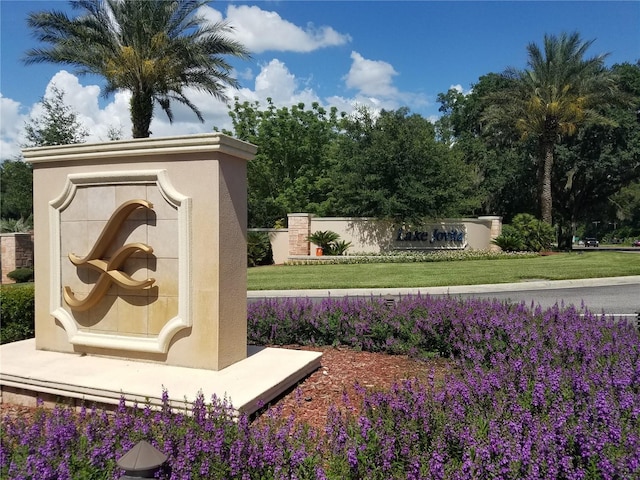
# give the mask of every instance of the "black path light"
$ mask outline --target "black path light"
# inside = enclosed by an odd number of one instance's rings
[[[386,294],[384,297],[385,306],[389,308],[391,308],[395,306],[395,301],[396,303],[395,297],[390,294]]]
[[[166,461],[168,457],[160,451],[147,442],[143,440],[139,442],[130,450],[117,460],[117,466],[125,471],[125,475],[118,480],[124,480],[144,478],[154,478],[155,474]]]

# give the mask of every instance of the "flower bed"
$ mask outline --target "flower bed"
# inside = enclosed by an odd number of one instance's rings
[[[536,309],[490,301],[447,298],[413,297],[388,305],[383,300],[265,301],[249,307],[250,341],[271,344],[333,344],[389,353],[408,353],[417,357],[448,356],[458,366],[444,384],[412,380],[395,386],[389,391],[359,390],[364,407],[358,414],[333,409],[323,430],[315,430],[271,411],[254,423],[244,415],[235,420],[225,400],[198,398],[191,418],[165,407],[158,412],[145,407],[127,410],[123,405],[113,414],[85,409],[79,415],[62,407],[49,411],[40,408],[32,419],[3,418],[0,469],[1,478],[74,479],[120,478],[114,460],[143,438],[170,456],[162,478],[189,479],[241,478],[399,478],[468,479],[483,478],[638,478],[640,474],[640,337],[634,328],[575,308]]]
[[[429,250],[423,251],[412,250],[408,251],[392,251],[380,253],[355,253],[347,255],[333,255],[317,257],[302,256],[290,258],[285,264],[290,265],[346,264],[396,263],[423,263],[472,260],[491,260],[511,258],[534,258],[541,254],[536,252],[512,252],[481,250]]]

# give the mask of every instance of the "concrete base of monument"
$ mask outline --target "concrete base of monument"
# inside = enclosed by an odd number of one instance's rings
[[[206,402],[210,402],[213,395],[219,398],[227,398],[237,411],[252,414],[303,379],[319,367],[322,354],[318,352],[249,346],[247,358],[219,371],[213,371],[118,359],[35,350],[35,339],[31,339],[0,346],[0,386],[3,404],[35,405],[38,397],[46,403],[64,403],[72,405],[117,405],[123,396],[128,405],[149,402],[153,406],[160,405],[163,391],[167,391],[172,407],[185,409],[201,391]]]

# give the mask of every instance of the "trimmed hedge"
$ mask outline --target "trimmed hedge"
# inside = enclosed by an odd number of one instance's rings
[[[2,320],[0,326],[0,343],[3,344],[30,338],[34,336],[35,300],[33,283],[24,283],[26,284],[6,285],[0,287],[0,317]]]
[[[17,283],[21,283],[32,282],[34,279],[34,272],[33,268],[27,267],[23,267],[12,271],[7,274],[8,277],[13,280]]]

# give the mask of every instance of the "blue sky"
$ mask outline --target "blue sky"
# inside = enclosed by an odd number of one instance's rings
[[[253,52],[251,61],[232,61],[242,88],[227,93],[243,100],[265,102],[269,96],[279,105],[318,102],[326,107],[335,106],[343,112],[364,105],[375,109],[408,106],[412,111],[434,120],[438,115],[437,95],[455,87],[467,92],[480,76],[492,72],[500,72],[510,66],[521,68],[526,67],[526,45],[531,42],[540,44],[544,35],[578,31],[584,40],[596,40],[587,54],[594,55],[609,52],[607,65],[640,60],[640,2],[554,1],[447,1],[280,1],[255,2],[212,1],[205,13],[212,20],[227,19],[235,28],[235,36]],[[128,94],[123,92],[105,99],[100,96],[100,78],[77,77],[72,68],[55,65],[25,66],[21,59],[27,49],[37,46],[24,21],[29,11],[61,9],[69,11],[68,2],[0,0],[0,115],[0,155],[3,160],[19,153],[25,120],[42,112],[38,103],[54,84],[65,92],[65,102],[74,109],[90,134],[89,141],[107,140],[108,129],[120,130],[123,138],[129,138],[131,126],[128,116]],[[205,123],[201,124],[189,109],[175,107],[175,123],[170,125],[162,111],[158,111],[151,127],[154,137],[212,131],[213,127],[230,128],[226,105],[194,92],[190,97],[204,113]]]

